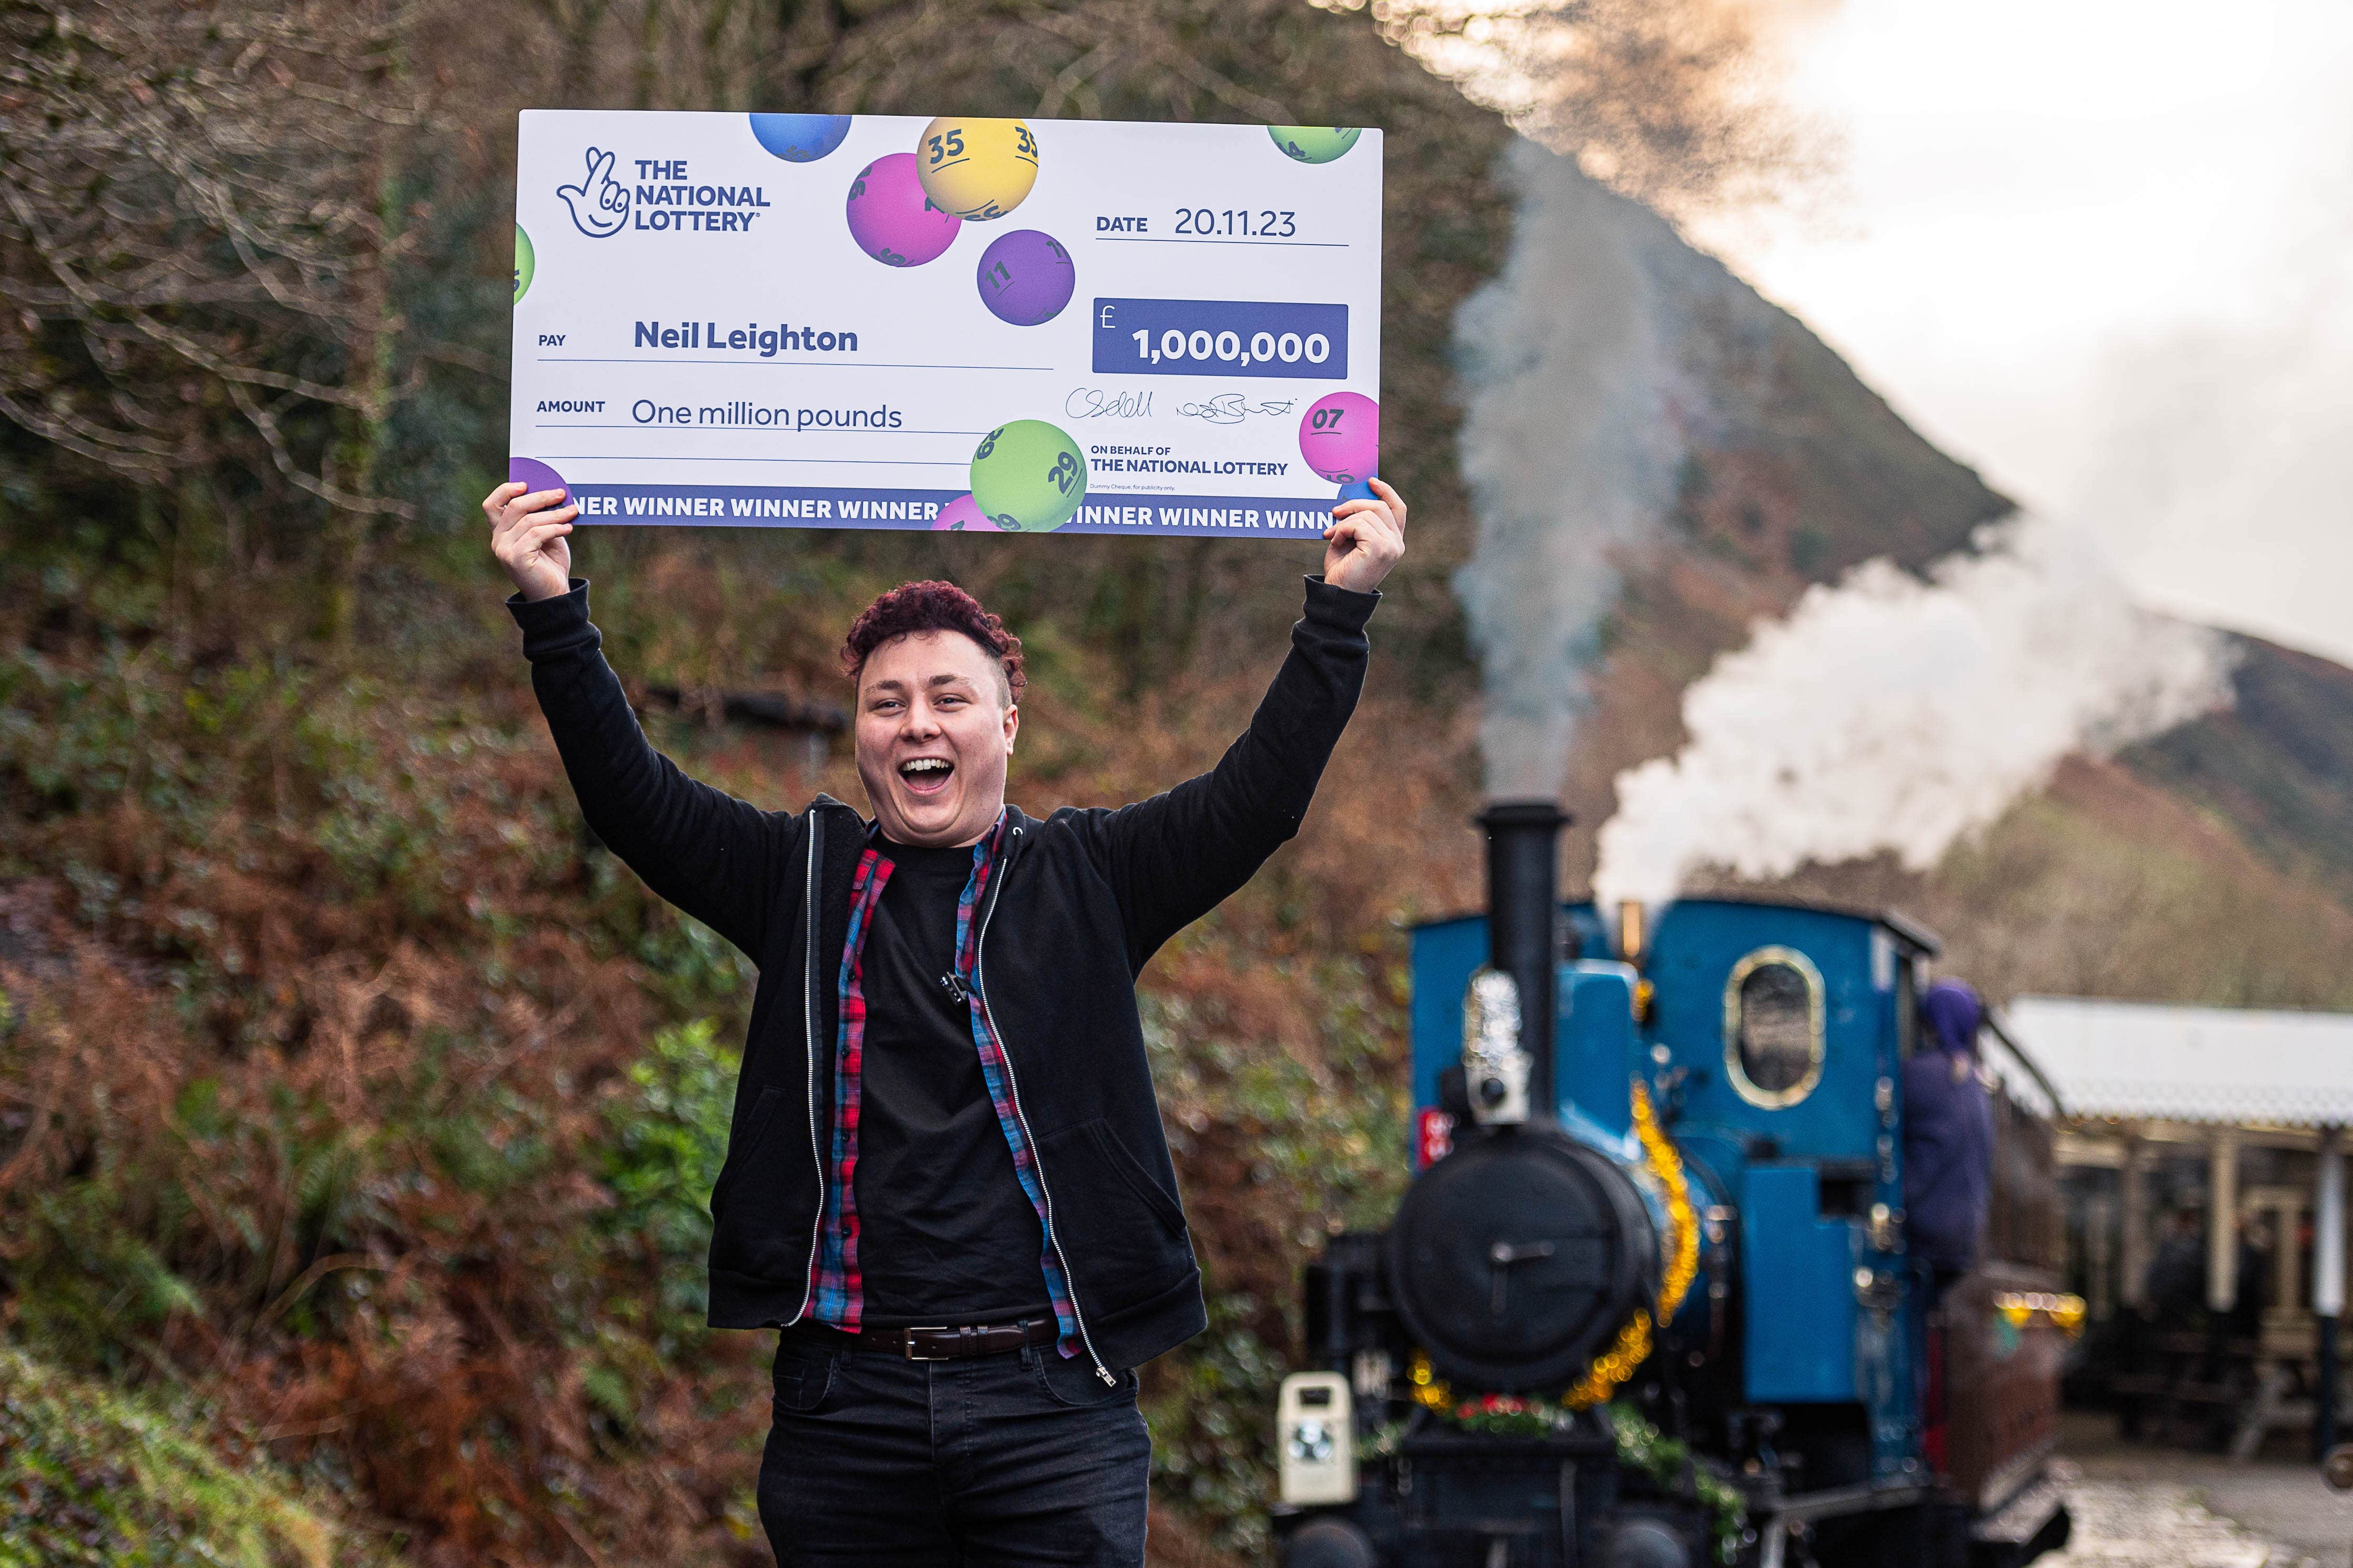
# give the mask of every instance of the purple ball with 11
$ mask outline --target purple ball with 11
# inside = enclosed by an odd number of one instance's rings
[[[1037,229],[1021,229],[1005,234],[990,244],[981,256],[976,273],[976,285],[985,306],[1000,320],[1017,326],[1036,326],[1054,318],[1069,302],[1075,289],[1075,268],[1067,249],[1053,237]]]

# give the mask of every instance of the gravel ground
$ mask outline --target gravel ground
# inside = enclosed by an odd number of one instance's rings
[[[2316,1468],[2282,1458],[2235,1465],[2225,1458],[2117,1443],[2105,1417],[2069,1415],[2063,1432],[2062,1447],[2082,1476],[2071,1493],[2075,1535],[2066,1552],[2042,1559],[2040,1568],[2353,1568],[2353,1494],[2334,1493],[2323,1484]]]
[[[2305,1556],[2251,1534],[2232,1521],[2209,1512],[2187,1489],[2170,1483],[2085,1479],[2070,1491],[2074,1533],[2066,1552],[2041,1559],[2038,1568],[2295,1568]]]

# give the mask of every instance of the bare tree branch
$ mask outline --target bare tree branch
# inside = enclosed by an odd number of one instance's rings
[[[398,386],[378,363],[390,328],[386,272],[403,250],[382,210],[388,142],[429,125],[423,100],[401,89],[397,66],[414,12],[396,0],[302,0],[266,8],[224,0],[12,0],[0,10],[0,415],[77,457],[142,484],[222,462],[277,474],[294,489],[358,516],[406,515],[408,508],[374,494],[369,466],[344,464],[357,484],[334,482],[332,448],[353,428],[379,429]]]
[[[1829,132],[1796,114],[1778,89],[1778,59],[1761,19],[1766,8],[1731,0],[1525,0],[1495,5],[1472,0],[1371,0],[1374,17],[1389,39],[1510,119],[1524,133],[1578,158],[1586,173],[1672,216],[1718,207],[1778,201],[1822,175],[1835,153]]]

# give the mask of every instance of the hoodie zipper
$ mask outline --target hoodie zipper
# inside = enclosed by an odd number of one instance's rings
[[[815,1096],[818,1024],[814,981],[819,921],[816,900],[817,873],[821,858],[822,827],[821,806],[809,811],[803,912],[806,939],[804,962],[805,1070],[809,1145],[818,1176],[816,1210],[812,1221],[808,1258],[804,1272],[804,1299],[786,1326],[796,1324],[809,1311],[826,1199],[827,1175],[823,1153],[819,1149]]]
[[[1002,1051],[1015,1115],[1032,1156],[1045,1205],[1047,1235],[1064,1272],[1080,1335],[1096,1373],[1107,1386],[1117,1387],[1117,1381],[1103,1363],[1088,1332],[1075,1279],[1058,1233],[1054,1230],[1052,1199],[1037,1141],[1030,1131],[1019,1098],[1018,1077],[1008,1045]],[[1001,1046],[1007,1038],[997,1026],[985,992],[985,939],[1023,828],[1017,824],[1013,829],[1014,844],[1008,846],[1004,865],[998,868],[975,941],[975,969],[971,988]]]

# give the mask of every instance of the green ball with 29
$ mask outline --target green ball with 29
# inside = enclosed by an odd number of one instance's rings
[[[970,468],[970,489],[976,504],[1005,531],[1050,531],[1060,528],[1075,515],[1087,489],[1084,455],[1075,440],[1055,426],[1040,420],[1024,419],[1008,422],[989,432],[977,446]]]

